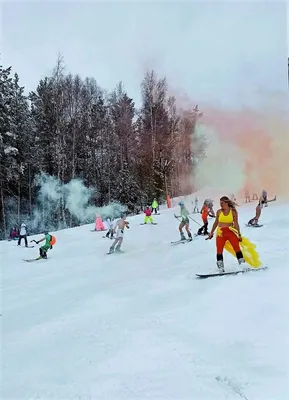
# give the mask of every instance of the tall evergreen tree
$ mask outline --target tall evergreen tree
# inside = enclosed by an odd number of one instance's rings
[[[100,87],[94,78],[83,79],[79,76],[66,73],[62,57],[58,57],[56,65],[51,76],[41,79],[36,89],[29,94],[29,103],[16,73],[13,77],[10,69],[0,68],[0,222],[1,237],[5,237],[9,228],[25,216],[30,217],[41,199],[41,208],[36,225],[57,228],[74,225],[80,222],[79,218],[68,212],[68,193],[61,187],[73,179],[80,178],[93,196],[92,200],[96,206],[102,206],[112,201],[118,201],[125,205],[130,212],[134,212],[156,197],[161,201],[168,194],[176,196],[189,193],[192,173],[195,165],[204,154],[204,140],[201,146],[199,139],[195,136],[196,126],[199,116],[198,110],[192,112],[179,114],[176,99],[167,95],[167,79],[158,77],[155,71],[147,72],[141,84],[142,105],[138,110],[122,84],[118,84],[112,93],[108,93]],[[58,187],[55,197],[51,200],[48,192],[39,200],[39,191],[45,181],[47,185],[56,179]]]

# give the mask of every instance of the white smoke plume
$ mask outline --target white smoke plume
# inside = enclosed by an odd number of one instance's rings
[[[55,177],[42,173],[37,176],[35,180],[35,184],[38,189],[37,200],[35,207],[34,205],[32,216],[29,222],[31,229],[35,232],[40,232],[45,229],[50,230],[57,230],[88,223],[94,222],[96,215],[100,215],[103,219],[108,217],[117,218],[120,214],[126,210],[126,207],[116,202],[111,203],[103,207],[95,207],[93,203],[97,195],[97,190],[93,188],[87,188],[80,179],[72,179],[68,184],[63,184]]]

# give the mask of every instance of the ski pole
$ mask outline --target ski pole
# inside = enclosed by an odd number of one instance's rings
[[[190,219],[194,222],[201,227],[202,225],[196,221],[196,220],[189,216]]]

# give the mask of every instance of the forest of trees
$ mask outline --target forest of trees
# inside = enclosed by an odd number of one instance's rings
[[[197,158],[204,155],[204,148],[198,145],[198,154],[194,154],[191,144],[194,138],[196,122],[201,116],[197,107],[189,112],[179,110],[174,97],[169,96],[166,78],[158,76],[155,71],[150,71],[145,74],[140,85],[142,103],[138,110],[120,82],[111,94],[99,86],[94,78],[83,78],[66,72],[63,60],[59,57],[51,76],[40,80],[36,89],[26,95],[16,72],[10,67],[0,67],[0,238],[5,238],[13,223],[19,223],[22,217],[31,215],[37,199],[38,186],[36,177],[41,173],[45,173],[56,178],[64,184],[75,178],[80,178],[86,187],[96,189],[92,200],[93,204],[100,207],[114,201],[124,204],[130,212],[134,212],[136,207],[141,207],[155,197],[161,201],[166,198],[166,194],[177,196],[189,194],[192,190],[192,171]],[[57,217],[60,222],[65,216],[63,211],[65,199],[58,204]]]

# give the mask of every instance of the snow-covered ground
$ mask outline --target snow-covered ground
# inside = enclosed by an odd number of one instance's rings
[[[16,242],[0,242],[2,285],[1,325],[2,331],[1,357],[2,361],[2,399],[25,400],[145,400],[287,400],[289,396],[289,312],[289,206],[276,201],[263,210],[261,221],[265,227],[257,229],[243,226],[255,211],[255,204],[243,205],[239,210],[242,233],[256,243],[263,263],[270,267],[266,270],[238,275],[201,280],[195,279],[195,273],[215,271],[215,242],[200,237],[185,245],[171,246],[170,241],[178,239],[177,222],[172,215],[178,209],[164,210],[155,219],[159,225],[140,226],[143,216],[129,218],[131,230],[126,230],[123,247],[125,254],[105,255],[112,241],[102,238],[102,232],[89,232],[93,225],[57,232],[55,248],[48,254],[50,259],[28,264],[21,259],[38,256],[38,249],[17,248]],[[227,252],[225,260],[227,270],[237,268],[236,260]],[[199,214],[191,216],[201,222]],[[197,226],[192,223],[192,230],[197,231]]]

